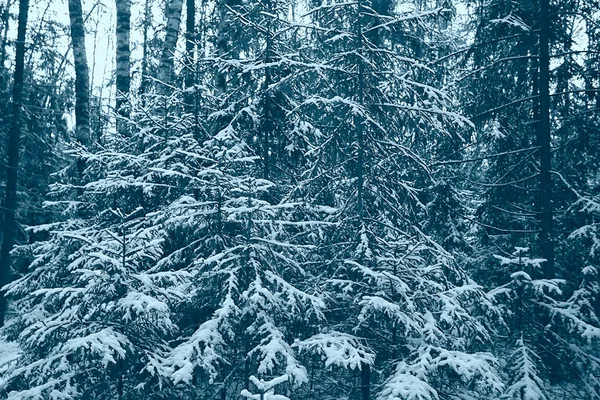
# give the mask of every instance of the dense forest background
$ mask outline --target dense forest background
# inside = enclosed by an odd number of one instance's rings
[[[543,400],[600,399],[600,1],[596,0],[214,0],[157,0],[101,2],[5,0],[0,7],[0,195],[3,200],[0,263],[0,399],[376,399],[380,400],[497,399]],[[110,49],[103,64],[96,64],[97,49]]]

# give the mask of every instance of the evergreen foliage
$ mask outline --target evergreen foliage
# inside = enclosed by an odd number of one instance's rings
[[[81,72],[76,88],[57,49],[61,29],[72,34],[81,71],[89,21],[78,14],[74,30],[35,15],[29,25],[23,115],[16,240],[11,255],[10,281],[4,288],[9,306],[5,325],[0,330],[0,397],[12,399],[258,399],[436,400],[493,398],[517,400],[592,399],[600,396],[600,210],[597,138],[599,94],[597,1],[529,1],[295,0],[200,0],[134,3],[118,0],[117,53],[116,85],[119,92],[109,99],[90,97]],[[11,43],[4,32],[0,70],[0,119],[10,123]],[[11,30],[10,2],[0,10],[0,33]],[[541,118],[547,111],[551,143],[543,142]],[[550,58],[548,83],[540,76],[546,47]],[[143,37],[140,61],[131,37],[139,30]],[[77,125],[67,128],[66,121],[77,103]],[[185,19],[185,54],[179,44],[181,19]],[[555,259],[542,258],[550,242],[555,248]],[[541,155],[550,145],[550,168]],[[540,21],[540,11],[549,12],[549,21]],[[87,142],[77,133],[91,129]],[[538,100],[549,90],[551,103]]]

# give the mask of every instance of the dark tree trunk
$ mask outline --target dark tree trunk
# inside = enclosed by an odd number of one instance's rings
[[[119,133],[126,136],[129,134],[128,125],[126,121],[129,117],[129,114],[127,102],[130,90],[130,30],[131,8],[131,0],[116,0],[117,21],[116,22],[116,36],[117,40],[116,47],[116,104],[115,106],[117,114],[116,126]]]
[[[555,277],[553,230],[553,214],[552,197],[553,193],[551,173],[551,148],[549,78],[549,0],[541,0],[540,7],[539,76],[539,106],[538,141],[540,148],[540,209],[541,213],[539,237],[542,255],[547,261],[543,265],[544,278],[551,279]]]
[[[361,399],[364,400],[370,400],[370,371],[371,373],[370,365],[366,364],[362,364],[361,371]]]
[[[148,81],[147,77],[148,71],[148,30],[152,23],[151,16],[150,0],[146,0],[145,3],[144,13],[143,28],[143,47],[141,79],[140,90],[139,88],[140,95],[144,96],[146,94],[147,90]],[[143,97],[142,99],[143,103],[144,101]]]
[[[117,386],[117,390],[118,400],[120,400],[123,398],[124,388],[123,380],[124,370],[124,360],[121,358],[119,358],[118,363],[118,371]]]
[[[217,29],[217,36],[216,45],[218,58],[223,57],[230,51],[228,37],[229,32],[227,18],[227,6],[229,2],[228,0],[217,0],[216,7],[218,8],[219,18]],[[222,95],[226,93],[227,89],[227,79],[226,72],[220,68],[215,77],[215,88],[217,95]]]
[[[10,252],[14,243],[14,235],[16,228],[17,186],[17,174],[19,163],[19,154],[21,130],[21,119],[23,95],[24,68],[25,56],[25,42],[28,14],[29,0],[20,0],[19,4],[18,27],[16,47],[15,67],[12,100],[12,119],[8,139],[7,154],[8,152],[6,192],[3,207],[4,212],[3,237],[0,253],[0,288],[8,283],[10,275]],[[6,301],[4,293],[0,293],[0,327],[4,324],[6,309]]]
[[[186,92],[184,98],[185,104],[189,110],[193,109],[195,96],[193,92],[189,90],[195,85],[196,66],[194,54],[195,52],[196,37],[195,20],[196,9],[195,4],[195,0],[186,0],[186,48],[185,83]]]
[[[363,122],[358,114],[354,116],[354,121],[356,132],[356,141],[358,145],[357,164],[357,168],[356,172],[357,178],[357,213],[361,221],[363,216],[363,201],[364,179],[364,133]],[[359,55],[362,51],[364,45],[363,40],[362,15],[362,1],[358,0],[357,6],[356,27],[356,50]],[[364,102],[364,93],[365,89],[364,74],[364,62],[361,57],[357,57],[358,68],[357,96],[358,104],[362,106]]]
[[[85,41],[85,30],[81,0],[69,0],[68,4],[70,21],[72,45],[74,57],[75,73],[75,91],[76,103],[75,107],[76,127],[76,139],[83,145],[91,145],[90,124],[90,103],[89,80],[89,73]]]

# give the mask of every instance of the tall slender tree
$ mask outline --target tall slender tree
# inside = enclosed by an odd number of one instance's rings
[[[74,58],[75,72],[75,93],[76,103],[75,107],[76,125],[76,138],[82,145],[89,145],[91,140],[90,125],[90,99],[89,72],[85,41],[85,26],[83,16],[81,0],[69,0],[68,4],[70,21],[71,37]]]
[[[141,70],[141,81],[139,91],[139,93],[142,97],[142,101],[145,101],[144,95],[146,94],[148,83],[149,50],[149,30],[152,22],[151,1],[149,0],[145,0],[144,7],[143,19],[142,24],[142,38],[143,42]]]
[[[192,91],[195,84],[196,78],[195,47],[196,49],[196,5],[195,0],[186,0],[186,30],[185,34],[186,44],[185,71],[185,87],[186,91],[184,100],[188,108],[193,107],[195,95]]]
[[[7,172],[6,189],[3,207],[4,215],[2,244],[0,250],[0,288],[10,280],[10,253],[14,243],[14,236],[17,225],[16,221],[17,201],[17,188],[21,132],[21,116],[22,112],[25,57],[25,44],[29,7],[29,0],[19,0],[19,6],[18,25],[12,98],[12,117],[7,146],[8,160],[6,168]],[[4,293],[0,290],[0,326],[4,324],[6,313],[6,302]]]
[[[116,28],[116,36],[117,40],[116,47],[116,102],[115,107],[117,115],[117,130],[120,134],[127,135],[128,124],[124,122],[129,116],[128,105],[127,103],[130,90],[130,38],[131,0],[116,0],[117,19]]]
[[[540,214],[540,244],[542,255],[546,260],[544,267],[544,276],[548,279],[553,279],[555,275],[554,260],[554,243],[552,199],[553,195],[551,168],[551,137],[550,114],[550,67],[549,48],[550,26],[549,0],[540,0],[540,27],[539,50],[539,81],[538,140],[540,164],[539,194]]]
[[[424,159],[436,146],[441,137],[452,136],[469,122],[453,111],[451,96],[441,86],[435,73],[427,65],[437,46],[437,20],[447,9],[404,3],[362,0],[357,2],[319,2],[307,13],[311,47],[306,52],[315,58],[310,65],[317,65],[312,85],[294,111],[301,109],[317,132],[314,139],[305,134],[310,146],[306,154],[311,160],[301,176],[309,196],[331,207],[328,220],[335,228],[326,231],[320,252],[323,273],[331,286],[334,312],[327,313],[329,325],[342,332],[359,337],[368,354],[377,356],[357,359],[354,385],[348,388],[349,398],[410,399],[438,398],[449,379],[456,383],[479,379],[486,383],[478,388],[491,393],[501,387],[500,379],[494,371],[494,359],[477,351],[479,340],[457,342],[451,337],[463,329],[473,330],[473,338],[485,333],[462,303],[469,298],[479,303],[483,294],[468,285],[464,273],[445,250],[423,231],[424,215],[423,193],[434,181],[432,172]],[[454,380],[449,375],[459,377],[464,373],[450,366],[454,362],[445,357],[458,358],[483,367],[472,375]],[[463,311],[447,314],[448,309]]]
[[[158,72],[158,80],[160,81],[158,89],[158,93],[165,96],[169,91],[169,87],[173,79],[174,67],[174,60],[179,33],[183,6],[183,0],[171,0],[167,3],[166,14],[166,20],[165,37],[161,53],[160,62]]]

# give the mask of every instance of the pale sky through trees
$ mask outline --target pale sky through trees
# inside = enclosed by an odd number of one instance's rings
[[[92,1],[86,0],[82,2],[87,31],[86,44],[91,82],[94,94],[103,98],[109,104],[113,104],[114,94],[114,80],[113,75],[115,59],[115,41],[114,37],[115,21],[115,6],[114,1]],[[139,79],[141,56],[142,33],[141,28],[143,13],[144,0],[136,0],[132,2],[131,31],[132,81],[135,88],[139,85]],[[30,20],[32,23],[39,22],[42,18],[46,20],[50,19],[68,27],[69,21],[66,0],[58,0],[46,2],[32,3]],[[152,4],[153,21],[161,21],[164,11],[160,4]],[[468,14],[467,8],[459,2],[456,5],[458,23],[465,19]],[[72,60],[72,55],[69,49],[68,35],[65,35],[63,42],[58,44]],[[178,52],[183,52],[185,46],[181,38],[178,42]],[[16,28],[13,24],[10,30],[11,36],[16,37]],[[295,10],[297,15],[303,15],[302,8]],[[185,21],[185,9],[181,20]],[[72,115],[69,124],[74,124]],[[113,79],[113,85],[109,86],[111,79]],[[17,4],[12,4],[15,11]],[[72,74],[71,67],[67,73]],[[180,29],[184,28],[184,22]]]

